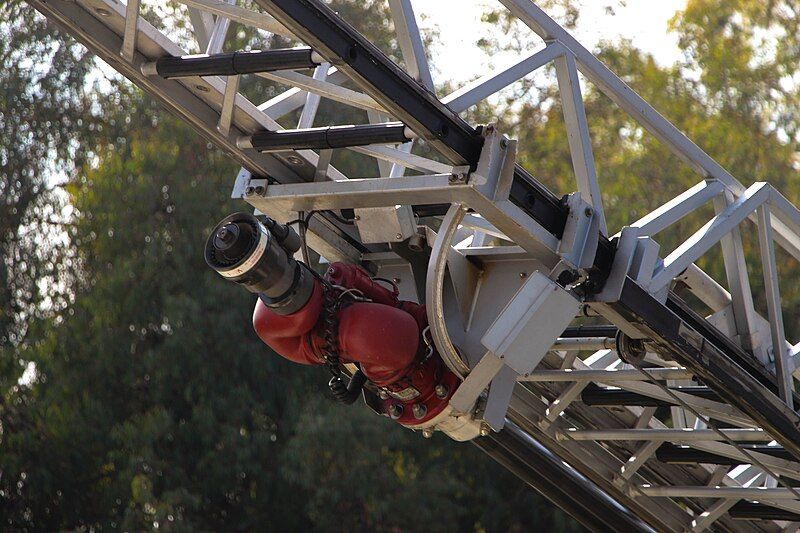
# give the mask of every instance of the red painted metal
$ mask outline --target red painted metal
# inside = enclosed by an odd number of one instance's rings
[[[429,357],[427,345],[421,336],[428,324],[424,306],[398,299],[397,292],[371,279],[366,271],[354,265],[333,263],[324,276],[341,293],[351,289],[371,302],[358,301],[346,304],[338,311],[338,335],[340,360],[345,363],[357,363],[371,382],[387,394],[383,404],[386,415],[392,412],[399,423],[407,425],[418,425],[430,420],[444,409],[458,384],[458,379],[446,367],[435,353]],[[273,312],[259,300],[254,310],[253,323],[258,336],[281,356],[298,363],[312,365],[323,364],[324,328],[321,319],[323,307],[323,289],[320,281],[315,281],[314,292],[305,306],[293,314],[281,316]]]

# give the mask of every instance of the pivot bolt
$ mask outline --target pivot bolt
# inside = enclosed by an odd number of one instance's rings
[[[415,252],[419,252],[423,251],[425,242],[422,236],[418,234],[413,234],[410,238],[408,242],[408,247],[411,251]]]
[[[403,413],[403,409],[402,405],[398,404],[393,404],[389,406],[388,411],[389,417],[396,420],[401,417]]]
[[[418,420],[424,418],[427,412],[427,407],[423,404],[414,404],[412,408],[412,412],[414,417]]]
[[[580,274],[574,270],[569,269],[561,272],[556,280],[565,287],[575,282],[580,278]]]
[[[435,388],[435,392],[436,396],[440,399],[442,399],[446,398],[449,393],[449,388],[447,385],[443,384],[438,384]]]

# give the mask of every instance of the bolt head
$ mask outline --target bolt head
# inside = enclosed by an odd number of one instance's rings
[[[388,411],[389,417],[396,420],[401,417],[403,413],[403,409],[402,405],[398,404],[393,404],[389,406]]]
[[[249,196],[255,193],[255,188],[252,186],[248,186],[245,190],[245,194]]]
[[[488,436],[490,432],[489,428],[485,426],[482,426],[480,430],[480,435],[486,437],[484,436]]]
[[[424,418],[427,412],[427,407],[423,404],[414,404],[412,407],[412,413],[414,417],[418,420]]]
[[[387,392],[380,389],[379,394],[380,399],[385,400],[389,398],[389,396]]]
[[[584,211],[585,216],[587,217],[591,217],[593,213],[593,209],[590,207],[586,207]]]
[[[398,235],[397,233],[395,237],[396,239],[397,240],[402,240],[403,237],[402,234],[398,233]]]
[[[425,428],[427,429],[423,429],[422,434],[423,437],[427,439],[431,438],[433,434],[433,430],[429,428]]]
[[[520,272],[519,275],[520,278],[523,279],[527,277],[528,276],[527,272]]]
[[[258,186],[256,186],[254,190],[255,194],[262,195],[265,191],[265,187],[260,185]]]
[[[501,138],[500,144],[501,148],[505,149],[508,145],[508,140],[504,138],[502,140]]]
[[[449,393],[449,388],[447,385],[443,384],[438,384],[435,388],[435,392],[436,396],[440,399],[442,399],[446,398]]]

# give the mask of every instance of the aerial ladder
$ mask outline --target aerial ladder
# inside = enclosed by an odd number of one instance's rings
[[[279,354],[300,363],[328,366],[334,396],[347,404],[362,398],[370,409],[428,437],[439,430],[456,441],[469,441],[591,529],[607,531],[797,531],[800,520],[800,400],[793,389],[800,346],[785,339],[775,245],[800,261],[800,211],[768,183],[742,184],[656,111],[531,0],[499,0],[506,10],[543,41],[541,48],[440,98],[435,92],[411,0],[388,0],[404,65],[398,65],[320,0],[256,0],[259,12],[220,0],[180,0],[201,54],[192,55],[167,31],[161,32],[140,16],[141,0],[29,0],[36,9],[242,165],[231,194],[253,208],[224,218],[212,231],[205,249],[207,263],[224,277],[259,295],[253,321],[259,336]],[[579,73],[698,174],[698,184],[613,235],[608,234],[587,124]],[[515,160],[518,142],[491,125],[473,126],[462,118],[464,111],[546,65],[554,66],[568,137],[576,191],[558,198]],[[303,43],[298,48],[228,52],[221,48],[231,21]],[[748,223],[756,229],[768,315],[756,312],[740,229]],[[381,178],[348,177],[330,163],[332,150],[351,150],[377,159]],[[322,98],[367,112],[370,123],[313,127]],[[660,250],[659,233],[711,206],[715,215],[674,250]],[[237,91],[241,75],[260,76],[287,88],[266,102],[251,102]],[[720,284],[696,264],[718,245],[726,277]],[[299,112],[297,129],[282,129],[277,119]],[[418,155],[420,144],[437,155]]]

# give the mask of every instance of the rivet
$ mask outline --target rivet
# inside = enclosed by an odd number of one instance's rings
[[[402,416],[403,412],[403,407],[398,404],[391,404],[388,409],[388,413],[391,418],[396,420]]]
[[[435,388],[435,392],[436,396],[440,399],[442,399],[446,398],[449,392],[449,387],[446,386],[448,385],[442,384],[438,384]]]

